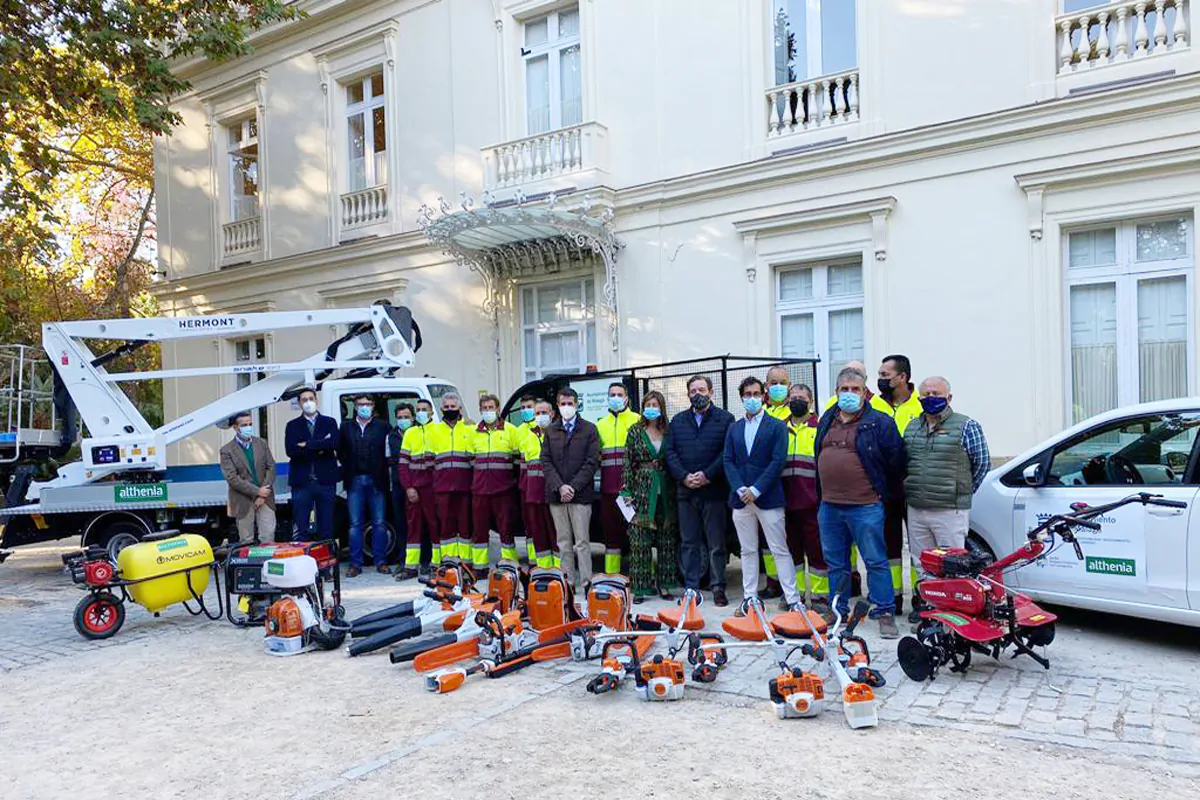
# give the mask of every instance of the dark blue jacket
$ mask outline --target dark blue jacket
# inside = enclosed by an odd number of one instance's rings
[[[894,420],[887,415],[867,405],[859,422],[856,439],[856,451],[863,467],[876,492],[884,502],[901,494],[908,461],[907,452]],[[819,499],[822,492],[819,468],[819,459],[823,440],[840,409],[835,405],[826,411],[818,422],[815,445],[815,458],[818,463],[817,491]]]
[[[731,413],[713,405],[704,416],[701,426],[697,427],[691,407],[677,415],[670,421],[666,443],[666,461],[669,472],[678,483],[677,497],[681,499],[696,497],[707,500],[724,501],[727,491],[724,478],[724,446],[726,433],[733,420]],[[689,473],[703,471],[711,483],[695,491],[685,486],[682,481]]]
[[[755,504],[762,509],[781,508],[785,502],[781,479],[781,474],[788,456],[788,430],[786,424],[763,412],[763,418],[753,443],[751,451],[747,453],[745,442],[746,421],[744,417],[730,425],[727,432],[724,450],[724,464],[725,474],[730,487],[728,506],[737,510],[745,505],[735,492],[741,487],[753,487],[760,492]]]
[[[348,486],[352,478],[358,474],[369,474],[372,478],[376,489],[387,492],[389,486],[386,450],[388,436],[392,428],[380,418],[374,416],[363,429],[355,419],[351,418],[342,422],[338,447],[338,457],[341,462],[342,476],[343,483]],[[359,469],[357,462],[360,453],[365,461],[365,469]]]
[[[285,450],[289,460],[289,485],[293,488],[305,487],[313,477],[319,485],[334,486],[340,477],[337,456],[337,448],[339,441],[339,427],[337,421],[330,417],[318,414],[315,420],[314,433],[310,439],[307,422],[302,415],[289,421],[285,429]],[[300,442],[306,443],[302,448]]]

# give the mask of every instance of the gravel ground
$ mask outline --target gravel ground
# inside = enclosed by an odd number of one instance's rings
[[[901,798],[1044,797],[1071,798],[1200,797],[1200,695],[1190,680],[1200,652],[1196,631],[1070,611],[1049,654],[1056,663],[1049,675],[1027,660],[996,665],[984,658],[966,679],[949,675],[923,686],[906,681],[895,664],[893,643],[881,643],[871,623],[864,628],[890,684],[882,690],[879,728],[849,731],[835,701],[821,719],[777,721],[764,694],[772,670],[767,655],[740,653],[712,686],[691,687],[681,703],[651,704],[637,699],[631,686],[598,698],[583,689],[596,664],[546,663],[495,681],[475,676],[456,694],[429,695],[409,666],[392,667],[384,653],[350,659],[341,651],[272,659],[263,652],[260,632],[192,618],[175,606],[157,619],[131,606],[125,628],[107,643],[85,642],[71,628],[71,612],[80,595],[57,565],[63,546],[22,547],[0,569],[0,736],[7,752],[0,764],[0,795],[17,798],[100,797],[276,797],[375,798],[391,796],[530,797],[550,792],[562,796]],[[344,583],[351,616],[381,607],[415,593],[413,585],[370,574]],[[706,605],[704,612],[714,630],[723,614]]]

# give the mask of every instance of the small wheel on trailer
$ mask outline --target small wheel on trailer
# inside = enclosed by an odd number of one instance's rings
[[[125,617],[124,603],[110,592],[103,591],[88,594],[78,603],[74,615],[74,626],[78,633],[85,638],[99,640],[111,637],[122,627]]]

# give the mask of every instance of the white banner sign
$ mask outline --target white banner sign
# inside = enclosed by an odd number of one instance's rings
[[[1061,580],[1064,584],[1094,585],[1098,583],[1113,585],[1145,584],[1147,567],[1145,543],[1145,511],[1140,504],[1130,504],[1093,519],[1102,529],[1098,531],[1081,528],[1074,529],[1085,557],[1082,561],[1077,558],[1073,546],[1063,543],[1040,564],[1029,567],[1025,571],[1042,569],[1047,571],[1039,575],[1039,583],[1048,586]],[[1070,513],[1061,503],[1031,499],[1026,504],[1026,531],[1030,531],[1054,514]]]

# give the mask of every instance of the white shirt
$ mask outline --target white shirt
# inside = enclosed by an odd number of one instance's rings
[[[761,410],[756,415],[745,419],[744,437],[747,454],[749,456],[756,438],[765,414],[765,410]],[[754,486],[749,487],[749,489],[756,499],[761,494]]]

